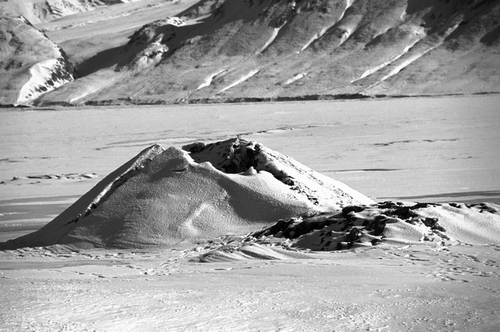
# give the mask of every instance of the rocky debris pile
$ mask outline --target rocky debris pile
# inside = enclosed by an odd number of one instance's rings
[[[439,224],[438,218],[432,218],[421,215],[417,212],[420,208],[438,205],[423,203],[407,206],[402,203],[384,202],[369,206],[354,205],[345,207],[339,213],[322,213],[279,221],[275,224],[262,230],[253,233],[248,236],[260,240],[269,236],[291,240],[291,245],[295,247],[319,251],[325,251],[347,249],[358,246],[365,246],[376,245],[387,240],[398,239],[403,242],[440,242],[444,239],[450,240],[445,234],[446,230]],[[406,239],[401,235],[414,232],[421,234],[419,239]]]
[[[386,201],[368,206],[355,205],[347,206],[333,213],[315,213],[278,221],[274,224],[240,238],[232,238],[228,241],[212,241],[209,246],[205,246],[209,251],[200,256],[200,261],[205,262],[220,260],[248,258],[248,248],[255,245],[268,246],[268,256],[271,257],[276,250],[282,254],[284,250],[296,252],[313,251],[332,251],[386,244],[395,245],[446,245],[462,243],[479,244],[499,244],[500,240],[492,234],[500,230],[500,205],[488,203],[471,204],[457,203],[407,203]],[[451,216],[443,211],[453,210],[456,214]],[[464,225],[460,223],[461,219],[468,219]]]

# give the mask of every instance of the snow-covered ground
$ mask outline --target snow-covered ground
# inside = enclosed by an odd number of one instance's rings
[[[321,253],[267,248],[265,239],[233,247],[238,238],[222,238],[174,249],[108,250],[86,250],[55,246],[0,251],[0,330],[11,331],[228,331],[361,331],[495,331],[499,323],[500,294],[499,245],[458,244],[451,242],[391,246],[387,242],[376,246]],[[0,242],[32,231],[42,226],[111,172],[153,143],[178,147],[198,141],[222,140],[239,135],[287,155],[318,172],[328,175],[375,199],[401,199],[409,201],[489,201],[498,203],[500,176],[499,96],[420,98],[367,101],[129,107],[69,108],[37,110],[1,109],[0,136]],[[442,224],[454,235],[471,228],[465,217],[454,227],[452,220]],[[455,207],[440,207],[448,217]],[[363,215],[373,219],[368,208]]]
[[[196,263],[197,252],[189,250],[139,251],[88,251],[84,253],[41,249],[21,250],[14,253],[1,252],[0,290],[2,295],[0,329],[6,331],[257,331],[495,331],[500,323],[498,312],[500,302],[499,290],[498,246],[481,248],[452,246],[439,249],[411,247],[395,248],[378,247],[374,249],[317,254],[304,258],[290,258],[279,260],[247,260],[228,262]]]

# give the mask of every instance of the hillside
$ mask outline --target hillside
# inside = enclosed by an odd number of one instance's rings
[[[0,17],[0,38],[3,42],[0,45],[0,103],[9,104],[23,104],[34,100],[43,94],[73,80],[74,68],[68,60],[63,50],[22,16],[13,18],[8,17]]]
[[[119,102],[156,103],[237,100],[243,98],[296,98],[352,94],[377,95],[427,95],[483,93],[500,92],[500,2],[492,0],[390,0],[305,0],[301,1],[249,0],[213,0],[168,2],[156,0],[145,0],[108,6],[102,0],[99,9],[50,20],[46,17],[37,26],[66,51],[80,78],[40,97],[25,101],[41,104],[60,103],[96,103]],[[9,73],[13,78],[17,75],[14,71]]]

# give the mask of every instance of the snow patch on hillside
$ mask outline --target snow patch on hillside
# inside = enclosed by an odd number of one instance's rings
[[[251,71],[246,75],[242,77],[228,86],[219,91],[218,94],[220,94],[238,85],[247,80],[256,74],[260,71],[259,69],[255,69]]]
[[[352,81],[354,82],[358,81],[382,69],[381,73],[381,77],[375,85],[386,80],[400,72],[403,69],[430,52],[443,44],[445,38],[458,28],[459,24],[458,23],[448,28],[440,37],[440,41],[433,45],[424,49],[418,49],[417,44],[425,38],[423,38],[418,40],[406,47],[401,54],[386,62],[374,68],[368,70],[363,73],[359,79]]]
[[[36,24],[38,23],[49,22],[64,17],[94,10],[101,7],[133,2],[142,1],[140,0],[79,0],[23,0],[18,2],[22,12],[30,21]]]
[[[295,76],[287,80],[283,83],[284,86],[288,85],[304,77],[308,74],[307,72],[303,72],[303,73],[296,74]]]
[[[372,74],[389,65],[399,59],[406,54],[407,54],[410,49],[422,39],[425,37],[425,32],[424,34],[423,29],[415,28],[415,37],[399,54],[377,66],[368,69],[358,78],[350,82],[354,83]]]
[[[330,27],[326,27],[312,37],[301,49],[298,53],[302,52],[303,51],[309,47],[314,41],[322,37],[325,33]]]
[[[66,70],[66,65],[64,59],[60,58],[58,59],[49,59],[38,63],[32,66],[29,71],[31,76],[27,83],[23,85],[19,92],[19,96],[17,100],[17,104],[25,104],[39,97],[45,93],[53,90],[73,80],[73,75]]]
[[[164,149],[158,145],[153,145],[110,174],[70,207],[51,222],[36,232],[6,243],[6,247],[69,244],[81,247],[140,247],[152,245],[172,245],[181,241],[192,241],[199,237],[216,236],[238,232],[247,233],[277,220],[310,213],[334,210],[351,204],[373,204],[372,200],[344,184],[312,170],[293,159],[254,142],[235,138],[208,144],[200,142],[187,145],[181,149],[174,147]]]
[[[167,53],[169,50],[168,46],[162,44],[163,34],[159,34],[152,43],[151,43],[144,49],[138,53],[130,63],[128,67],[138,70],[142,70],[148,67],[151,67],[159,63],[162,59],[165,53]]]
[[[224,69],[222,69],[217,72],[213,74],[206,77],[203,83],[199,85],[195,91],[197,91],[210,85],[215,77],[220,74],[228,70]]]
[[[338,20],[329,26],[323,28],[316,34],[305,44],[304,45],[298,53],[299,53],[305,50],[315,41],[319,39],[330,29],[340,22],[344,17],[346,12],[352,5],[354,1],[355,0],[346,0],[346,5]],[[342,36],[342,40],[340,43],[340,45],[344,43],[352,32],[353,29],[347,29],[345,33]]]
[[[258,51],[257,50],[256,54],[260,54],[266,50],[273,41],[274,41],[278,34],[281,28],[282,27],[277,27],[275,28],[274,28],[270,37],[266,42],[262,48]]]

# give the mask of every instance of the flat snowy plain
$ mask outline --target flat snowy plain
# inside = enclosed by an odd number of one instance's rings
[[[500,325],[500,249],[498,245],[421,246],[360,248],[329,253],[290,254],[282,260],[239,260],[228,262],[198,263],[197,258],[206,248],[201,247],[152,250],[94,250],[73,251],[63,247],[29,248],[0,252],[0,331],[15,331],[343,331],[496,331]],[[241,135],[294,158],[315,170],[330,176],[377,200],[488,202],[500,203],[500,95],[487,96],[395,99],[388,100],[173,106],[70,108],[24,110],[0,109],[0,242],[31,232],[49,221],[109,173],[149,145],[179,146],[197,141],[213,141]]]

